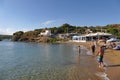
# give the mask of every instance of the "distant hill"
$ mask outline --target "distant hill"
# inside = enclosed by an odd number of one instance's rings
[[[29,42],[37,40],[35,39],[40,37],[38,36],[40,33],[45,31],[46,30],[51,30],[51,33],[54,35],[63,34],[70,33],[74,33],[85,34],[89,31],[86,30],[89,30],[93,32],[94,33],[99,32],[103,32],[110,33],[114,35],[118,38],[120,39],[120,24],[110,24],[103,26],[74,26],[67,23],[63,24],[62,25],[57,27],[43,28],[37,29],[30,31],[25,32],[21,31],[18,31],[14,33],[13,32],[12,41],[31,41]]]
[[[0,41],[4,39],[11,39],[12,37],[12,35],[0,35]]]

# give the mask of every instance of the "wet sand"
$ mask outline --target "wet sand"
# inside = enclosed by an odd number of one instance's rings
[[[104,62],[106,65],[106,67],[102,70],[98,69],[100,68],[97,69],[98,73],[97,75],[100,76],[100,74],[102,78],[104,75],[105,78],[106,75],[106,78],[103,79],[106,80],[120,80],[120,75],[119,77],[120,73],[120,59],[119,61],[120,57],[120,50],[106,49],[108,50],[105,50]],[[90,42],[85,42],[87,43],[71,43],[73,44],[86,46],[85,47],[90,50]],[[96,51],[97,53],[97,49],[98,49],[97,47]],[[116,44],[120,44],[120,43],[118,43]]]
[[[68,79],[66,80],[103,80],[95,74],[99,73],[98,72],[97,69],[98,69],[96,65],[96,61],[95,63],[93,56],[90,55],[92,54],[87,54],[88,51],[87,50],[85,51],[82,50],[80,54],[79,56],[78,54],[76,61],[78,62],[75,66],[74,64],[72,68],[70,68],[70,70],[68,72],[67,77],[68,75]]]
[[[110,80],[120,80],[120,50],[114,50],[110,49],[112,50],[108,49],[110,50],[106,50],[106,53],[105,57],[107,60],[107,67],[106,65],[107,70],[108,78],[109,76]]]

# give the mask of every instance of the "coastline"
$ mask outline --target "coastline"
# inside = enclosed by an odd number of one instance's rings
[[[104,62],[106,66],[104,69],[106,70],[104,71],[107,75],[106,74],[107,79],[104,80],[119,80],[120,78],[119,73],[120,75],[120,64],[119,60],[120,56],[120,50],[106,49],[105,52],[104,58]],[[91,52],[90,47],[91,42],[71,42],[71,41],[68,43],[79,45],[81,45],[85,47],[89,50],[90,50]],[[96,53],[98,48],[96,48],[95,55]],[[120,44],[120,43],[116,43],[116,44]]]
[[[107,66],[105,67],[105,71],[97,69],[95,69],[99,71],[97,72],[104,73],[105,72],[106,77],[110,78],[109,79],[103,79],[105,80],[119,80],[120,78],[119,73],[120,75],[120,64],[119,60],[120,56],[120,50],[106,49],[105,51],[104,62],[105,62]],[[90,46],[91,42],[77,42],[67,41],[65,42],[55,42],[59,44],[63,43],[61,44],[67,43],[68,44],[72,44],[77,45],[75,46],[81,45],[88,49],[90,52]],[[100,79],[97,80],[104,80],[102,79],[101,78],[100,76],[97,77],[100,77]],[[96,62],[96,58],[94,61]],[[120,44],[120,43],[118,43],[116,44]],[[97,49],[96,50],[97,52]]]

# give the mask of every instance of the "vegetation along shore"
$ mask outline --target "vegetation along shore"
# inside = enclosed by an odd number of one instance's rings
[[[73,26],[69,24],[66,23],[58,27],[54,27],[46,28],[36,29],[32,31],[22,32],[24,31],[18,31],[14,33],[13,32],[12,40],[15,41],[20,41],[35,42],[53,42],[66,41],[70,40],[72,35],[77,34],[75,35],[86,34],[86,30],[89,29],[94,33],[97,32],[105,32],[110,33],[116,36],[118,37],[116,38],[120,38],[120,24],[112,24],[104,26]],[[46,36],[40,35],[42,33],[46,31],[44,30],[49,30],[51,31],[51,35],[50,36]],[[66,34],[62,36],[65,36],[63,37],[62,38],[58,36],[61,34]],[[67,35],[70,34],[69,36]]]

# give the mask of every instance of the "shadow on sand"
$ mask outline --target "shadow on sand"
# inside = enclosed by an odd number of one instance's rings
[[[105,67],[120,67],[120,64],[116,64],[114,65],[108,65]]]

